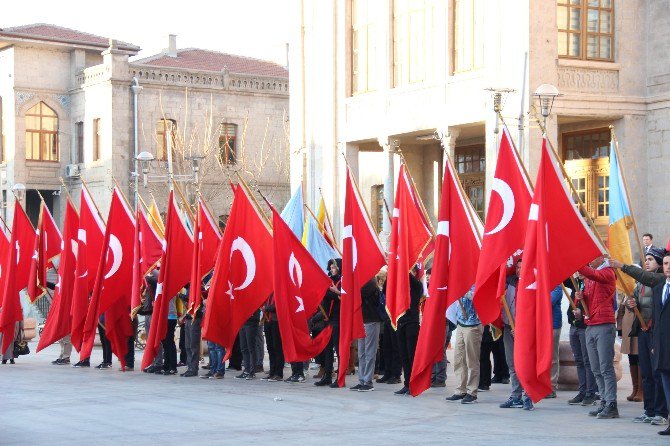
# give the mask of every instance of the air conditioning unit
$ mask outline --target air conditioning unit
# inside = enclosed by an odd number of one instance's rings
[[[76,178],[80,177],[81,173],[81,170],[79,164],[69,164],[65,166],[65,176],[68,178]]]

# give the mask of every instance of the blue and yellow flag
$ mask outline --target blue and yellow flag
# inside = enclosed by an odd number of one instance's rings
[[[616,153],[614,140],[612,140],[610,147],[609,201],[608,249],[612,258],[619,260],[625,264],[633,264],[629,233],[633,223],[630,208],[628,201],[619,160]],[[630,295],[634,287],[634,280],[628,276],[621,275],[625,279],[623,284],[619,279],[617,282],[617,288],[623,292]]]
[[[306,235],[306,239],[303,244],[325,273],[327,270],[328,260],[335,258],[340,258],[341,256],[326,240],[320,229],[318,222],[310,215],[308,215],[305,229]]]

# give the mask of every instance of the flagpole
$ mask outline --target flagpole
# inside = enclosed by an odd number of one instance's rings
[[[313,212],[307,205],[308,204],[303,204],[303,205],[305,208],[314,219],[315,220],[318,222],[317,218]],[[342,256],[342,252],[335,241],[333,241],[334,243],[334,247],[340,255],[341,258]]]
[[[322,190],[320,187],[318,188],[320,195],[322,201],[323,199],[324,205],[324,211],[327,223],[330,230],[331,241],[336,245],[334,230],[329,214],[329,213],[325,204],[325,200],[323,196]]]
[[[596,227],[581,198],[577,192],[560,159],[557,152],[548,137],[546,137],[546,129],[540,120],[535,116],[534,118],[538,124],[564,176],[565,180],[569,185],[573,195],[577,198],[580,211],[586,219],[588,224],[600,243],[605,252],[605,253],[609,254],[600,234]],[[632,294],[628,288],[619,270],[614,267],[614,271],[626,295],[631,296]],[[634,307],[634,312],[642,327],[646,327],[643,331],[649,330],[638,308]],[[583,301],[585,312],[589,313],[585,301]]]
[[[200,190],[198,190],[199,203],[201,202],[204,206],[206,211],[209,213],[210,217],[214,217],[214,214],[209,206],[200,192]],[[217,232],[220,236],[222,235],[220,230],[219,229],[217,224],[216,227]]]
[[[624,189],[629,208],[631,218],[635,235],[636,240],[638,247],[640,256],[641,264],[644,264],[645,259],[643,246],[642,247],[637,225],[634,215],[628,190],[627,182],[624,174],[623,167],[621,162],[621,158],[618,146],[618,139],[615,134],[613,125],[610,125],[609,128],[611,132],[611,137],[614,143],[615,153],[617,158],[619,170],[621,174],[621,178],[623,182]]]
[[[158,226],[162,225],[162,222],[160,222],[156,221],[155,217],[149,212],[149,208],[146,203],[143,199],[139,193],[138,195],[139,201],[141,204],[145,209],[145,215],[148,215],[151,220]],[[157,228],[153,228],[160,237],[164,237],[164,233],[160,233],[162,232]]]
[[[70,194],[69,189],[65,183],[63,179],[63,177],[59,177],[61,184],[65,190],[66,192],[67,197],[71,200],[72,200],[72,198]]]
[[[179,195],[183,205],[185,206],[186,210],[187,213],[191,223],[194,221],[194,217],[190,206],[177,182],[174,182],[173,185],[174,187],[177,191]]]
[[[5,230],[11,235],[11,231],[7,224],[6,223],[5,219],[0,216],[0,220],[4,226]]]
[[[235,172],[241,183],[256,206],[257,209],[261,214],[265,220],[270,229],[273,225],[256,199],[253,195],[250,188],[244,179],[237,170]],[[256,191],[262,196],[265,201],[269,204],[269,202],[262,193],[257,186]]]
[[[114,176],[112,176],[112,178],[116,186],[116,187],[120,193],[128,208],[129,209],[133,209],[125,195],[122,190],[119,184]]]

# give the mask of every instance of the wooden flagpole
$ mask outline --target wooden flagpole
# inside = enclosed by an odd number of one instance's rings
[[[304,204],[304,206],[305,208],[318,224],[318,220],[317,218],[313,212],[307,205],[308,204]],[[333,241],[334,245],[334,247],[340,255],[341,258],[342,256],[342,252],[339,247],[335,241]]]

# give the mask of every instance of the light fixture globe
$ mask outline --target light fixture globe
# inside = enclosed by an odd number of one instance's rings
[[[561,95],[558,89],[554,86],[550,84],[541,84],[535,91],[534,96],[539,98],[540,102],[540,111],[545,120],[551,112],[555,98]]]

